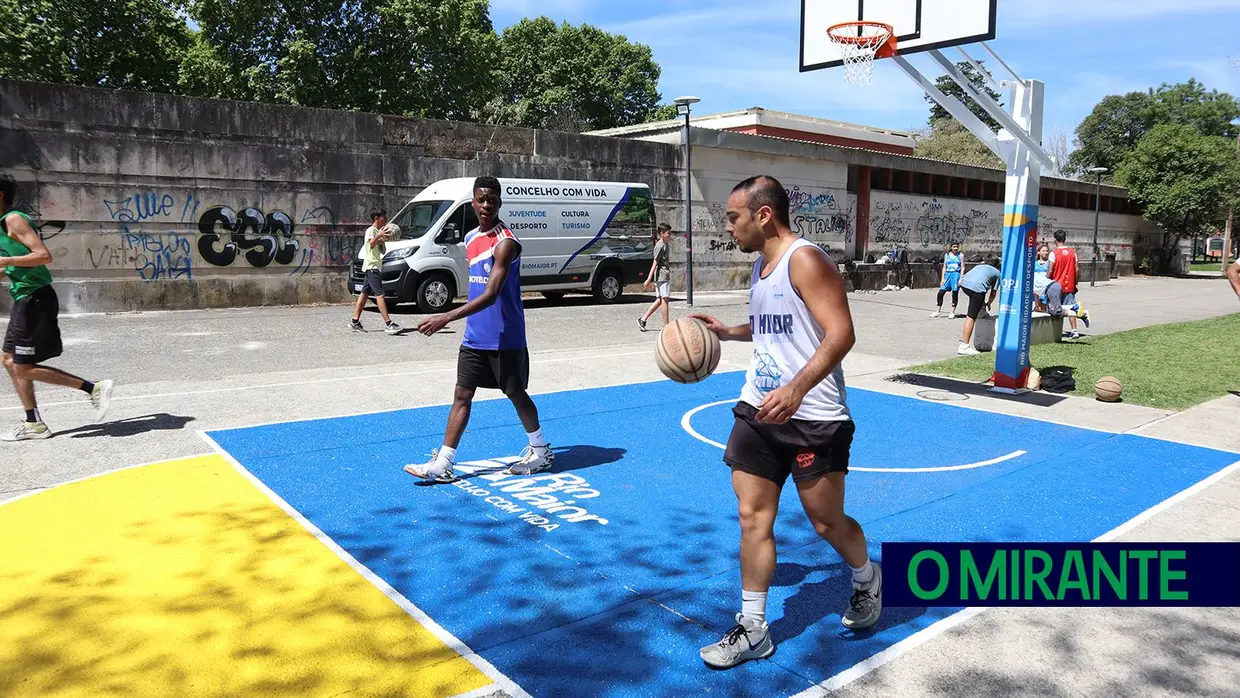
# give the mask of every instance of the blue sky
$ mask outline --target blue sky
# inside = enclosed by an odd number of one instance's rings
[[[871,87],[848,86],[839,68],[802,74],[798,70],[800,0],[524,0],[491,0],[493,22],[499,30],[526,16],[544,14],[558,21],[587,22],[650,46],[663,70],[660,89],[665,101],[686,93],[702,97],[699,112],[720,112],[756,106],[897,129],[923,126],[929,111],[920,91],[899,69],[879,61]],[[1208,86],[1240,96],[1240,70],[1233,61],[1240,59],[1240,0],[999,0],[997,38],[989,45],[1022,76],[1046,82],[1044,141],[1059,133],[1069,134],[1103,96],[1198,78]],[[925,54],[909,57],[926,75],[939,75]],[[980,45],[969,51],[974,57],[987,57]],[[959,53],[952,48],[943,53],[958,61]],[[1173,41],[1164,41],[1166,31],[1172,33]]]

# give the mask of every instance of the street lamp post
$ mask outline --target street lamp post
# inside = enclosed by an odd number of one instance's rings
[[[1098,250],[1098,242],[1100,211],[1100,187],[1102,175],[1108,172],[1108,168],[1102,167],[1094,167],[1087,170],[1096,176],[1096,187],[1095,202],[1096,206],[1093,239],[1093,246],[1091,268],[1091,276],[1090,287],[1095,286],[1097,272]]]
[[[678,115],[683,115],[684,119],[683,139],[685,148],[685,175],[684,188],[685,210],[686,247],[686,303],[687,307],[693,307],[693,286],[692,207],[690,122],[691,105],[700,102],[699,98],[691,96],[683,96],[674,100]]]

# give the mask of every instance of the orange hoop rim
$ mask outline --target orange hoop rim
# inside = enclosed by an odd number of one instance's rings
[[[894,39],[894,29],[890,24],[870,21],[851,21],[832,25],[825,31],[834,42],[858,44],[864,43],[877,37],[876,35],[866,36],[850,36],[836,33],[844,29],[869,28],[881,28],[888,36],[888,40]]]
[[[829,37],[835,43],[859,46],[867,46],[880,36],[876,34],[865,36],[849,36],[843,32],[848,29],[869,28],[883,29],[887,36],[877,48],[877,57],[889,57],[896,54],[896,36],[892,25],[880,22],[868,21],[851,21],[832,25],[826,30]]]

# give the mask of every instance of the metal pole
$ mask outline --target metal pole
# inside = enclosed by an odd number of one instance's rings
[[[1234,233],[1234,207],[1230,207],[1224,233],[1224,242],[1221,259],[1221,269],[1225,276],[1229,264],[1228,261],[1232,248],[1232,241]],[[1239,155],[1240,153],[1240,135],[1237,138],[1237,149]],[[1240,255],[1237,255],[1237,259],[1240,259]],[[1240,62],[1236,65],[1240,66]]]
[[[685,116],[684,138],[685,150],[685,180],[684,187],[685,209],[686,247],[686,307],[693,307],[693,253],[692,236],[693,232],[692,219],[691,161],[690,122],[690,110],[686,105]]]
[[[1093,260],[1091,264],[1091,276],[1090,287],[1095,286],[1097,268],[1098,252],[1098,236],[1100,212],[1100,190],[1101,174],[1099,173],[1096,180],[1096,210],[1093,241]]]

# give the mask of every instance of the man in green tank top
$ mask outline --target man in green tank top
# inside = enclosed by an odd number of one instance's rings
[[[0,177],[0,268],[8,279],[13,305],[2,349],[3,364],[10,376],[25,411],[25,421],[13,431],[0,434],[0,441],[15,441],[48,438],[52,433],[44,423],[37,407],[34,382],[42,382],[81,390],[89,395],[98,421],[102,420],[109,408],[113,382],[109,380],[91,382],[57,369],[41,365],[45,361],[60,356],[63,350],[58,321],[59,304],[47,265],[53,260],[28,215],[13,208],[17,193],[17,182],[7,175]]]

